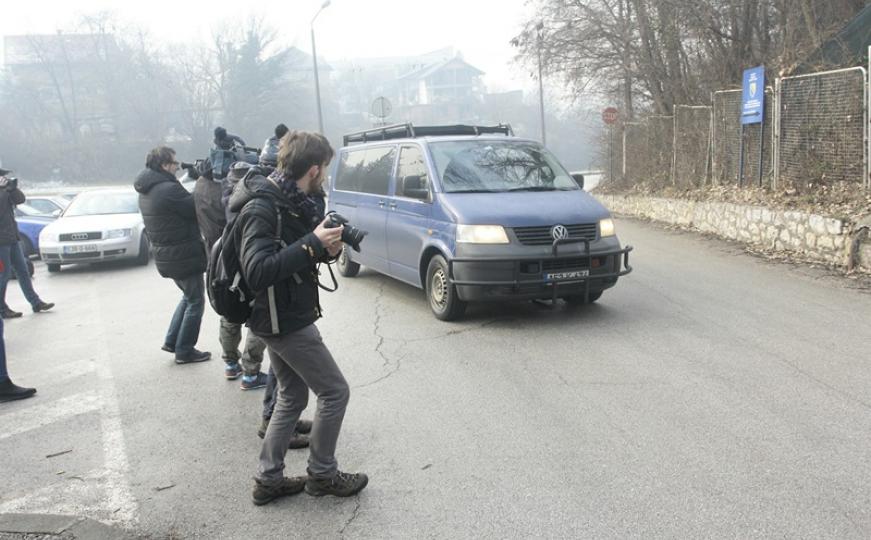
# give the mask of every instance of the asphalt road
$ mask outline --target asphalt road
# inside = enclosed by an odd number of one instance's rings
[[[420,291],[365,270],[323,299],[326,316],[318,325],[353,388],[338,453],[341,469],[368,472],[371,485],[358,497],[343,499],[297,496],[257,508],[249,502],[260,440],[255,435],[262,391],[245,392],[222,378],[222,361],[178,367],[159,347],[179,292],[150,267],[71,268],[50,276],[40,265],[35,284],[45,299],[58,303],[55,311],[7,322],[6,335],[11,372],[18,383],[38,386],[37,398],[0,406],[0,511],[83,515],[161,538],[676,538],[871,538],[871,295],[860,283],[813,270],[762,261],[722,242],[620,220],[621,240],[635,245],[633,272],[592,306],[577,308],[528,303],[472,307],[462,323],[442,323],[432,317]],[[199,344],[219,356],[217,318],[208,312]],[[306,452],[290,451],[287,461],[289,475],[304,472]],[[27,305],[13,282],[7,299],[14,309]]]

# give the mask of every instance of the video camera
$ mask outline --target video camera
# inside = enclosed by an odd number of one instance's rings
[[[199,171],[201,167],[205,160],[203,159],[197,159],[194,163],[184,162],[179,163],[179,167],[185,170],[190,171]]]
[[[17,189],[18,185],[18,177],[5,176],[5,183],[0,187],[4,187],[9,190]]]
[[[324,227],[327,228],[336,228],[344,225],[341,237],[341,240],[352,247],[355,251],[360,252],[360,244],[368,232],[357,228],[349,224],[348,220],[343,216],[331,210],[327,215],[328,220]]]

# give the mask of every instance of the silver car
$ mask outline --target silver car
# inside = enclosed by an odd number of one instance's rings
[[[63,264],[92,263],[123,259],[132,259],[143,266],[148,264],[150,249],[144,229],[144,223],[138,207],[138,194],[131,188],[108,188],[85,191],[77,195],[58,219],[44,228],[39,237],[39,249],[41,258],[47,265],[49,272],[58,272]]]

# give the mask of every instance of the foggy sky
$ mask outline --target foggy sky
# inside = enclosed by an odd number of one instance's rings
[[[508,41],[517,34],[532,9],[525,0],[334,0],[318,17],[315,26],[318,56],[331,61],[355,58],[416,55],[449,46],[456,47],[468,62],[486,72],[484,81],[490,92],[533,87],[531,77],[511,61],[515,53]],[[10,0],[4,3],[0,20],[0,34],[53,33],[58,29],[73,31],[73,23],[82,15],[105,11],[112,12],[123,25],[131,23],[145,29],[154,42],[187,42],[207,39],[212,32],[228,22],[237,21],[242,23],[251,16],[264,16],[270,25],[279,29],[281,45],[293,45],[310,53],[310,21],[324,0],[258,0],[246,6],[221,2],[154,0],[121,3],[116,0],[34,0],[30,1]]]

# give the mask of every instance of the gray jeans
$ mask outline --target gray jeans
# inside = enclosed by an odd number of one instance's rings
[[[263,338],[270,352],[271,365],[275,373],[278,386],[277,402],[262,445],[257,479],[263,484],[276,484],[282,480],[285,456],[290,440],[294,436],[296,424],[301,413],[307,407],[309,388],[317,396],[318,400],[310,438],[310,453],[308,463],[308,473],[314,477],[331,477],[336,474],[337,466],[335,451],[350,393],[349,387],[343,375],[324,343],[316,326],[312,324],[302,329],[282,336]]]
[[[242,325],[229,322],[222,317],[220,323],[219,340],[223,351],[222,356],[224,361],[229,364],[233,364],[241,360],[242,367],[245,374],[254,375],[260,372],[264,351],[266,344],[249,330],[246,339],[244,351],[241,355],[238,348],[242,338]]]

